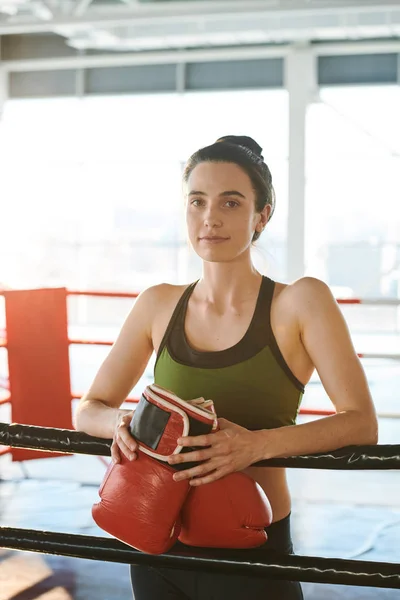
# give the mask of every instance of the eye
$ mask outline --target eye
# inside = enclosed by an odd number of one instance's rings
[[[203,200],[201,199],[195,198],[191,200],[190,204],[194,206],[200,206],[203,202]]]
[[[229,205],[229,208],[236,208],[234,207],[239,206],[239,202],[232,200],[228,200],[226,203],[226,205]]]

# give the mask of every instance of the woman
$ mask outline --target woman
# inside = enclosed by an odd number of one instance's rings
[[[90,434],[113,439],[112,458],[117,462],[121,452],[134,461],[136,444],[126,429],[133,412],[118,409],[143,373],[153,351],[157,354],[154,381],[185,399],[201,396],[213,399],[221,430],[210,435],[184,438],[179,443],[201,449],[170,458],[170,463],[201,461],[199,465],[176,473],[175,479],[188,478],[193,486],[204,485],[234,471],[245,471],[261,485],[271,502],[274,519],[269,529],[264,551],[292,552],[290,529],[291,502],[284,469],[251,467],[257,460],[326,451],[352,444],[377,444],[377,421],[365,375],[355,352],[343,317],[328,287],[317,279],[305,277],[289,285],[275,282],[257,272],[251,261],[251,246],[265,228],[274,211],[274,194],[270,172],[262,157],[262,149],[253,139],[245,136],[227,136],[191,156],[184,172],[187,226],[191,244],[204,263],[201,280],[188,286],[162,284],[147,289],[139,296],[116,341],[87,394],[81,400],[76,417],[77,428]],[[210,600],[216,598],[274,598],[301,599],[303,594],[297,582],[277,582],[249,577],[187,572],[172,569],[131,566],[131,579],[136,600],[163,598]],[[295,422],[304,389],[315,368],[336,410],[334,415],[298,426]]]

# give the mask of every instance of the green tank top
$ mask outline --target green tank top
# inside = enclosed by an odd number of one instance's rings
[[[160,345],[154,369],[154,382],[173,392],[184,400],[200,397],[213,400],[218,417],[223,417],[251,430],[268,429],[295,424],[301,400],[304,393],[304,387],[291,371],[283,358],[273,334],[270,322],[270,312],[275,283],[265,275],[262,280],[254,313],[247,332],[237,344],[225,350],[213,352],[199,352],[190,346],[185,335],[184,326],[188,301],[198,281],[188,286],[177,304]]]

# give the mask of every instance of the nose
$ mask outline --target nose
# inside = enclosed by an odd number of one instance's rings
[[[209,228],[220,227],[222,226],[222,221],[219,214],[217,209],[212,207],[208,207],[205,212],[204,217],[204,225]]]

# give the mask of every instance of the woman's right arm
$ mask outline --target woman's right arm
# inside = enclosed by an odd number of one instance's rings
[[[110,439],[115,437],[117,429],[122,421],[126,426],[134,412],[129,410],[123,410],[119,408],[142,375],[153,351],[152,334],[153,317],[156,313],[157,299],[162,291],[163,285],[159,285],[147,289],[139,295],[120,332],[116,341],[107,357],[101,366],[92,384],[80,401],[74,419],[75,428],[91,435]]]

